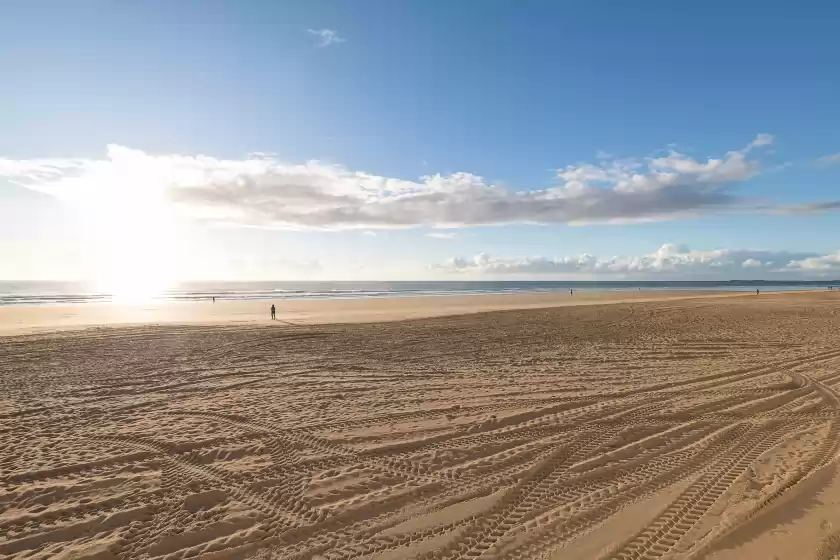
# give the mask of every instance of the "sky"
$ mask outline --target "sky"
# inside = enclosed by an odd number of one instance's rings
[[[778,279],[840,278],[840,77],[840,38],[836,31],[840,5],[825,0],[798,6],[779,1],[665,3],[462,0],[457,2],[192,0],[166,1],[36,0],[0,3],[0,280],[89,280],[126,290],[159,287],[181,280]]]

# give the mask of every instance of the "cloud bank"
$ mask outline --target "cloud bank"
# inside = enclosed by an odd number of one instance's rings
[[[776,275],[790,277],[817,277],[840,274],[840,253],[822,256],[814,253],[755,250],[722,249],[709,251],[693,251],[683,245],[665,244],[654,253],[638,256],[620,256],[605,258],[588,255],[546,258],[540,257],[500,258],[481,253],[472,258],[453,258],[444,263],[431,266],[434,270],[450,273],[483,276],[533,275],[573,275],[590,276],[655,278],[680,277],[695,279],[738,279],[767,278]]]
[[[748,200],[736,194],[733,186],[758,174],[762,165],[755,152],[774,141],[771,135],[760,134],[744,148],[701,160],[673,151],[664,156],[641,159],[615,159],[567,166],[556,171],[557,186],[532,190],[512,190],[495,185],[475,174],[463,172],[425,176],[416,181],[381,176],[315,161],[299,164],[285,163],[270,155],[254,154],[242,159],[221,159],[207,156],[157,155],[117,145],[109,145],[105,159],[0,159],[0,178],[59,197],[86,196],[113,209],[137,212],[165,203],[192,217],[259,227],[342,230],[420,227],[462,227],[511,224],[560,224],[615,223],[676,219],[712,211],[787,212],[779,207]],[[793,214],[836,209],[835,201],[793,207]]]

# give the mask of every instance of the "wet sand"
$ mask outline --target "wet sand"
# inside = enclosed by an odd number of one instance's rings
[[[598,292],[557,293],[418,297],[329,300],[226,301],[154,302],[130,305],[89,303],[72,305],[8,306],[0,308],[0,335],[33,333],[98,326],[122,326],[151,324],[220,325],[257,325],[270,324],[270,307],[273,302],[277,309],[277,319],[282,323],[309,324],[348,323],[390,321],[513,309],[525,309],[638,301],[653,301],[703,297],[746,297],[752,294],[736,293],[673,291],[604,291]]]
[[[150,325],[83,328],[83,321],[51,325],[28,316],[29,327],[54,331],[0,337],[0,558],[206,558],[362,558],[371,560],[486,558],[593,559],[623,558],[832,559],[840,552],[840,397],[840,293],[811,293],[674,297],[637,301],[626,293],[619,302],[542,300],[537,296],[504,296],[515,310],[486,312],[503,301],[478,297],[366,302],[324,302],[324,311],[280,308],[278,317],[298,320],[295,324],[260,320],[258,311],[216,304],[216,316],[164,321],[156,314]],[[407,321],[361,322],[416,314],[438,315]]]

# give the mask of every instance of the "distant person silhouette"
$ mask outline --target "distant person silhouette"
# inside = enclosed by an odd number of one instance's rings
[[[759,289],[756,289],[756,295],[759,295],[760,291]]]
[[[573,296],[574,294],[573,289],[570,289],[570,296]]]
[[[212,297],[212,302],[215,303],[215,297]]]
[[[276,320],[276,311],[275,306],[276,305],[272,304],[270,309],[271,313],[271,318],[272,320]]]

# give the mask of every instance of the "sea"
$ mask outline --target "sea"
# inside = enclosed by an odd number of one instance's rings
[[[366,281],[270,282],[184,282],[151,298],[160,301],[199,301],[214,298],[221,301],[252,300],[266,300],[355,299],[486,294],[537,293],[579,291],[665,290],[780,291],[825,289],[840,285],[840,280],[824,281],[730,281]],[[115,300],[114,295],[83,282],[32,282],[0,281],[0,306],[96,303],[109,303]]]

